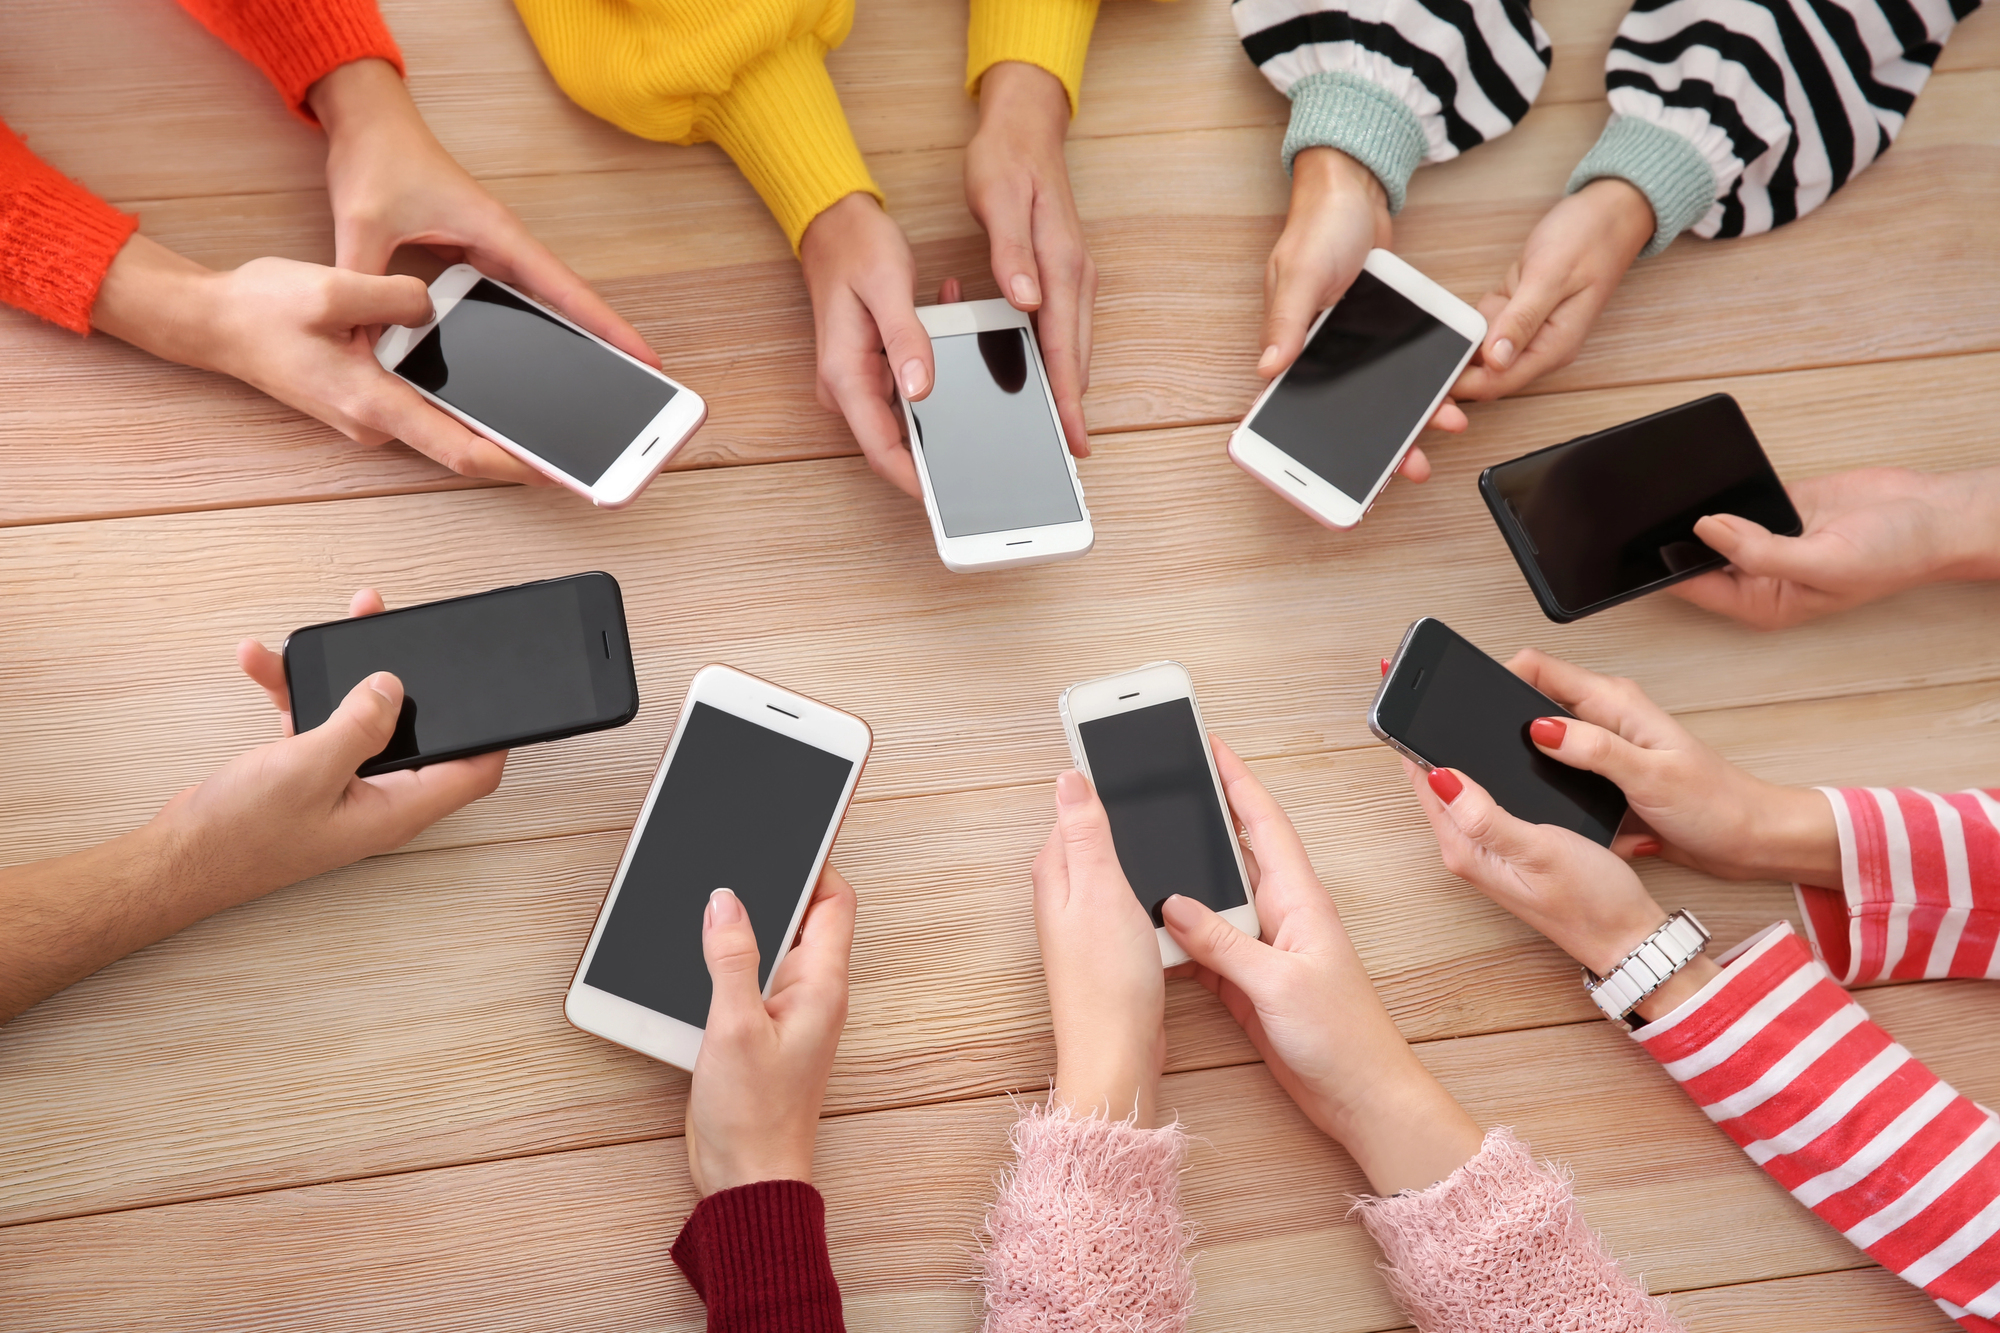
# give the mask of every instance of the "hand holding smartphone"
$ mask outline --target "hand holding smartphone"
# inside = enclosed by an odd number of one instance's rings
[[[1167,661],[1072,686],[1059,699],[1059,710],[1075,764],[1094,785],[1108,815],[1118,859],[1129,883],[1154,923],[1164,966],[1187,962],[1187,954],[1162,925],[1161,903],[1177,893],[1202,902],[1250,937],[1259,935],[1259,923],[1240,846],[1187,670],[1177,662]]]
[[[1355,526],[1376,500],[1486,334],[1486,323],[1477,311],[1391,253],[1375,248],[1347,292],[1315,322],[1297,359],[1262,392],[1230,440],[1229,457],[1239,466],[1320,523],[1340,530]]]
[[[1498,804],[1523,821],[1560,826],[1609,847],[1628,807],[1623,792],[1606,778],[1542,755],[1529,738],[1528,727],[1536,718],[1574,716],[1441,622],[1427,616],[1411,625],[1384,677],[1368,718],[1371,732],[1424,769],[1457,768],[1489,791]]]
[[[358,768],[362,777],[622,726],[636,715],[639,699],[618,583],[607,573],[592,572],[306,627],[292,632],[284,647],[284,668],[297,732],[321,726],[354,686],[376,671],[391,671],[405,688],[401,716],[388,746]]]
[[[606,509],[630,504],[706,419],[706,405],[699,395],[513,289],[461,263],[450,267],[430,285],[434,318],[427,325],[386,329],[375,346],[378,363],[414,386],[429,401],[555,481]]]
[[[1694,523],[1708,514],[1731,514],[1751,519],[1777,535],[1796,536],[1802,531],[1802,521],[1735,399],[1720,392],[1490,467],[1480,477],[1480,492],[1546,616],[1564,624],[1721,567],[1728,561],[1695,536]]]
[[[936,372],[932,391],[919,402],[903,401],[907,431],[937,549],[947,568],[959,573],[1065,560],[1088,553],[1094,543],[1094,532],[1029,316],[1002,299],[923,306],[916,311],[931,336]]]
[[[771,976],[789,951],[864,766],[873,735],[861,719],[726,666],[709,665],[696,674],[565,999],[565,1015],[574,1026],[685,1070],[695,1069],[713,995],[702,947],[702,916],[717,888],[731,889],[754,930],[759,956],[758,983],[768,997]]]

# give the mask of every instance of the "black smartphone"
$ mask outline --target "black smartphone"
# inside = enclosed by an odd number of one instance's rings
[[[392,671],[403,683],[405,696],[397,728],[388,746],[357,769],[365,776],[622,726],[634,718],[639,700],[619,585],[609,573],[589,572],[302,628],[290,635],[283,652],[296,730],[304,732],[324,723],[355,685],[376,671]]]
[[[1726,513],[1749,518],[1781,536],[1801,533],[1801,519],[1735,399],[1718,393],[1490,467],[1481,474],[1479,490],[1544,612],[1551,620],[1564,624],[1727,564],[1724,558],[1694,536],[1694,523],[1704,515]]]
[[[1487,789],[1501,807],[1527,822],[1557,825],[1609,846],[1628,806],[1621,790],[1609,780],[1542,755],[1529,738],[1528,727],[1536,718],[1574,716],[1437,619],[1425,617],[1409,627],[1368,715],[1372,733],[1425,768],[1457,768]]]

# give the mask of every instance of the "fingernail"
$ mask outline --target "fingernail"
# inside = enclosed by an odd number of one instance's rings
[[[1633,857],[1646,857],[1657,856],[1662,849],[1662,844],[1656,839],[1645,839],[1633,845],[1632,851]]]
[[[1185,905],[1189,900],[1179,894],[1172,894],[1161,902],[1161,911],[1163,918],[1171,918],[1185,910]]]
[[[1491,358],[1497,366],[1504,369],[1511,364],[1515,354],[1515,348],[1510,339],[1502,338],[1495,341],[1491,349]]]
[[[1391,665],[1389,659],[1381,659],[1380,663],[1381,669],[1381,674],[1386,677],[1389,673]]]
[[[1435,794],[1447,805],[1451,804],[1463,790],[1463,784],[1455,773],[1446,768],[1435,768],[1428,773],[1428,783]]]
[[[923,393],[927,383],[925,369],[921,361],[914,358],[906,362],[902,370],[902,382],[906,397],[915,398]]]
[[[1029,306],[1039,304],[1040,294],[1035,280],[1026,274],[1018,274],[1011,280],[1010,287],[1016,305]]]
[[[1559,719],[1544,717],[1533,720],[1529,728],[1529,736],[1536,744],[1552,749],[1560,748],[1566,733],[1566,723]]]
[[[1080,773],[1071,769],[1060,775],[1056,781],[1059,804],[1066,807],[1077,806],[1087,801],[1089,793],[1088,783]]]
[[[389,703],[400,704],[400,683],[393,674],[386,672],[377,672],[367,678],[367,683],[370,689]]]
[[[1269,375],[1277,364],[1280,353],[1277,345],[1271,345],[1266,348],[1262,354],[1258,366],[1259,373]]]
[[[743,919],[743,910],[740,901],[727,887],[716,889],[712,892],[708,909],[711,921],[716,925],[732,924]]]

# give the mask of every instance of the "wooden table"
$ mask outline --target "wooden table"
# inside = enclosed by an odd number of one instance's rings
[[[500,0],[388,3],[417,97],[448,147],[627,315],[713,408],[685,463],[625,513],[456,478],[400,447],[366,450],[235,383],[0,312],[0,569],[8,612],[0,640],[0,857],[49,857],[126,829],[274,726],[230,660],[234,641],[334,616],[361,584],[398,604],[598,567],[625,586],[645,707],[629,728],[516,754],[502,790],[390,854],[223,914],[101,972],[0,1030],[0,1324],[7,1328],[699,1329],[703,1311],[665,1254],[693,1200],[680,1141],[686,1076],[567,1027],[560,997],[691,673],[715,660],[765,675],[869,718],[878,748],[834,857],[861,892],[852,1010],[819,1141],[835,1263],[855,1329],[972,1329],[971,1252],[1014,1107],[1046,1086],[1053,1054],[1026,895],[1065,752],[1053,703],[1069,682],[1169,655],[1189,664],[1208,715],[1291,810],[1391,1009],[1425,1059],[1483,1123],[1506,1122],[1573,1169],[1592,1225],[1699,1329],[1947,1327],[1934,1308],[1788,1199],[1587,1004],[1565,959],[1445,872],[1393,760],[1362,725],[1380,657],[1416,615],[1436,613],[1502,656],[1527,643],[1631,677],[1729,755],[1780,781],[1990,783],[2000,754],[2000,588],[1942,585],[1782,634],[1759,635],[1659,596],[1562,628],[1542,620],[1473,491],[1490,462],[1722,387],[1738,397],[1788,477],[1888,461],[1942,469],[1992,460],[1999,409],[2000,18],[1978,14],[1953,42],[1893,153],[1815,215],[1768,238],[1678,245],[1633,272],[1578,363],[1436,446],[1429,485],[1395,484],[1357,532],[1320,531],[1225,462],[1225,436],[1251,398],[1262,266],[1286,200],[1276,156],[1286,107],[1245,62],[1217,0],[1105,6],[1069,154],[1102,283],[1089,411],[1097,452],[1082,468],[1100,539],[1084,562],[961,578],[940,567],[918,509],[873,477],[812,395],[810,310],[782,237],[721,153],[633,140],[565,102]],[[151,234],[215,265],[269,253],[330,260],[319,142],[248,68],[165,0],[15,0],[0,17],[0,112],[56,165],[142,217]],[[1363,1183],[1351,1161],[1300,1118],[1208,995],[1174,983],[1165,1099],[1196,1135],[1186,1195],[1201,1236],[1199,1329],[1371,1330],[1402,1324],[1343,1200]],[[961,202],[963,6],[934,0],[868,0],[833,68],[860,140],[915,246],[925,291],[951,273],[990,296],[984,243]],[[1398,249],[1468,299],[1494,283],[1603,121],[1601,62],[1621,5],[1543,0],[1557,58],[1541,103],[1516,134],[1415,180]],[[1971,1096],[2000,1098],[2000,987],[1931,982],[1869,991],[1870,1011]],[[1783,885],[1728,886],[1657,865],[1642,872],[1663,902],[1696,908],[1726,943],[1794,910]]]

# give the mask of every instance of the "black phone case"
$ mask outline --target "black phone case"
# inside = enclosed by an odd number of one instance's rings
[[[1488,467],[1479,475],[1479,493],[1546,618],[1563,625],[1636,599],[1707,572],[1725,567],[1729,562],[1718,554],[1714,559],[1581,609],[1569,609],[1557,601],[1545,578],[1531,542],[1514,520],[1496,486],[1496,474],[1549,452],[1581,443],[1616,436],[1639,426],[1679,414],[1728,394],[1716,394],[1675,406]],[[1790,525],[1777,531],[1778,535],[1798,536],[1804,528],[1794,508]]]
[[[385,761],[370,758],[355,771],[361,777],[428,766],[434,764],[621,727],[635,719],[640,700],[630,649],[629,625],[625,622],[621,588],[614,577],[602,571],[589,571],[607,579],[618,608],[620,626],[625,628],[626,650],[622,658],[630,680],[632,707],[622,714],[607,720],[598,720],[571,727],[510,738],[501,743]],[[468,600],[537,583],[565,581],[573,575],[492,589],[402,609],[410,610]],[[335,620],[293,630],[285,645],[284,658],[288,690],[292,685],[291,638],[305,631],[343,623]],[[386,750],[395,748],[397,736],[393,735]],[[407,723],[399,717],[398,736]]]

